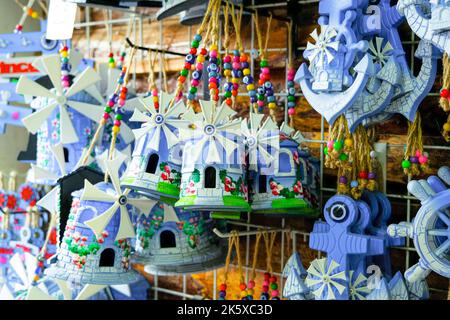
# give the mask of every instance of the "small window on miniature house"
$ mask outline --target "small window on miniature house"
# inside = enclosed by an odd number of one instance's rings
[[[63,150],[65,162],[68,163],[69,161],[69,150],[65,147],[64,146]]]
[[[290,153],[286,152],[280,151],[279,156],[279,172],[282,173],[289,173],[292,171],[291,162],[291,157]]]
[[[207,167],[205,170],[205,178],[204,182],[205,188],[216,188],[216,169],[213,167]]]
[[[158,167],[159,158],[158,154],[154,153],[151,155],[150,155],[148,163],[147,162],[146,172],[151,174],[155,174],[156,173],[157,165]]]
[[[176,242],[175,235],[172,231],[168,230],[164,230],[166,231],[162,231],[160,235],[160,248],[172,248],[176,247]]]
[[[102,251],[100,258],[99,267],[113,267],[114,265],[115,255],[115,251],[111,248],[106,248],[106,249]]]
[[[267,176],[265,175],[259,175],[258,189],[259,193],[267,193]]]

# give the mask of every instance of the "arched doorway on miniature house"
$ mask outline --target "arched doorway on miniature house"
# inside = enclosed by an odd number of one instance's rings
[[[101,252],[99,262],[99,267],[114,267],[115,258],[116,254],[114,249],[110,248],[106,248]]]
[[[295,176],[296,174],[295,169],[295,165],[292,152],[288,149],[284,148],[279,149],[278,165],[278,169],[276,175],[277,176]]]
[[[167,248],[176,248],[176,236],[174,232],[168,229],[167,230],[163,230],[159,235],[160,248],[162,249]]]
[[[213,189],[217,187],[217,172],[216,168],[212,167],[213,166],[209,166],[205,168],[204,173],[204,187],[207,189]]]
[[[153,174],[155,174],[159,163],[159,155],[156,153],[152,153],[149,157],[146,168],[146,173]]]

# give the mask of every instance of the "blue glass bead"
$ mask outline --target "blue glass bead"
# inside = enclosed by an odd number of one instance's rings
[[[296,92],[295,90],[296,89],[292,87],[288,89],[288,91],[289,95],[290,95],[294,96]]]
[[[292,81],[288,81],[287,84],[288,88],[294,87],[295,85],[296,84]]]
[[[247,296],[247,300],[253,300],[253,296],[249,295]]]
[[[249,68],[249,63],[247,62],[242,62],[241,64],[241,68],[244,69]]]
[[[231,90],[231,88],[229,84],[230,83],[225,83],[224,86],[224,90],[229,91]]]
[[[237,70],[237,78],[241,78],[243,76],[243,72],[241,70]]]
[[[194,71],[192,74],[192,78],[196,80],[200,79],[201,77],[201,73],[198,71]]]
[[[223,69],[232,69],[232,65],[229,63],[224,63],[223,67],[225,68]]]
[[[195,56],[191,54],[187,54],[189,55],[186,55],[185,61],[192,64],[195,63]]]
[[[253,83],[253,78],[248,76],[245,76],[243,79],[244,84],[249,84]]]
[[[191,93],[188,94],[188,99],[190,100],[194,100],[195,99],[195,95]]]
[[[219,291],[219,297],[223,298],[226,297],[226,291]]]
[[[208,72],[217,71],[217,65],[215,64],[209,64],[207,68],[207,70]]]
[[[264,95],[265,94],[265,90],[264,87],[258,87],[257,92],[259,95]]]
[[[358,181],[354,180],[352,181],[351,181],[350,185],[353,189],[354,188],[358,187]]]
[[[235,50],[237,49],[233,50],[233,55],[236,56],[240,56],[240,54],[239,50]]]
[[[200,42],[202,40],[202,36],[200,34],[196,34],[194,37],[194,40]]]
[[[125,113],[125,112],[124,108],[120,107],[116,107],[115,109],[115,113],[117,114],[124,115]]]
[[[274,94],[274,92],[272,88],[269,88],[265,90],[266,95],[269,96],[273,96]]]
[[[264,107],[260,107],[259,105],[258,110],[258,112],[261,113],[263,113],[264,109]]]
[[[280,298],[278,297],[272,297],[271,300],[280,300]]]
[[[123,84],[124,80],[121,78],[118,79],[118,84]]]
[[[264,83],[264,87],[267,88],[272,88],[272,83],[269,81],[267,81]]]
[[[269,298],[269,294],[267,293],[262,293],[260,299],[263,300],[268,300]]]
[[[250,97],[255,97],[256,99],[256,95],[257,95],[255,90],[250,90],[249,93]]]
[[[209,72],[208,75],[210,78],[213,77],[217,77],[217,73],[213,71],[211,72]]]
[[[288,102],[287,105],[290,109],[291,108],[295,107],[296,103],[294,102]]]
[[[272,95],[267,97],[268,102],[275,102],[276,98],[275,100],[275,96]]]
[[[218,63],[218,59],[216,58],[210,58],[209,61],[210,63],[217,64]]]

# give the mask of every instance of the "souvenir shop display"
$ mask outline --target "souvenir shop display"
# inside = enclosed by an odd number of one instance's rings
[[[15,0],[19,10],[9,31],[0,35],[0,139],[5,139],[8,126],[19,126],[29,139],[27,149],[19,154],[20,166],[9,163],[9,141],[0,160],[0,300],[144,300],[161,298],[160,293],[186,299],[242,300],[421,300],[446,298],[450,276],[450,169],[447,163],[450,137],[450,116],[437,113],[450,112],[450,2],[442,0],[318,1],[314,3],[263,3],[251,6],[245,1],[218,0],[122,1],[68,0],[49,10],[51,0]],[[74,20],[59,25],[54,13],[65,6],[78,10]],[[39,31],[29,31],[29,22],[39,20]],[[74,29],[72,38],[62,36],[64,28]]]

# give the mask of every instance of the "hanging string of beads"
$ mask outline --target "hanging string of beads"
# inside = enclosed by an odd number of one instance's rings
[[[110,118],[110,114],[117,103],[122,106],[125,104],[125,100],[127,92],[128,91],[126,87],[128,79],[130,67],[133,60],[136,49],[134,48],[130,48],[130,58],[128,62],[128,65],[123,67],[119,76],[116,87],[114,91],[109,98],[104,108],[104,112],[96,131],[90,143],[89,148],[86,153],[82,161],[82,165],[86,165],[89,157],[100,136],[101,131],[105,126],[107,122]],[[113,126],[113,137],[112,142],[116,138],[118,133],[119,133],[120,129],[114,129],[120,127],[120,120],[122,119],[124,111],[120,107],[115,110],[116,114],[116,118],[117,122],[115,120],[113,124],[118,124],[118,126]],[[115,131],[117,134],[114,135]]]
[[[210,91],[210,95],[211,99],[217,103],[219,102],[220,74],[221,76],[221,64],[222,64],[218,48],[219,28],[220,2],[221,1],[217,1],[213,11],[212,12],[212,27],[211,32],[212,36],[211,43],[209,50],[209,63],[207,67],[209,81],[208,87]]]
[[[23,13],[17,25],[15,26],[14,33],[22,33],[23,29],[23,26],[27,17],[30,17],[34,19],[39,19],[40,17],[37,11],[34,10],[33,7],[35,0],[29,0],[26,6],[24,6],[18,1],[20,0],[15,0],[16,3],[22,8],[23,12]]]
[[[154,68],[157,55],[156,53],[152,55],[151,51],[148,52],[149,72],[148,81],[149,83],[148,92],[152,97],[153,103],[156,110],[159,110],[159,100],[158,93],[159,95],[158,89],[156,85]]]
[[[124,65],[127,52],[128,45],[126,41],[127,40],[122,41],[121,50],[119,57],[119,62],[117,65],[118,69],[122,69]],[[131,34],[132,26],[133,21],[134,23],[134,16],[135,15],[131,14],[127,25],[127,29],[126,34],[124,38],[125,39],[129,38]]]
[[[325,166],[328,168],[335,169],[340,167],[343,163],[347,163],[352,146],[351,142],[346,138],[350,139],[350,135],[345,117],[346,116],[342,115],[335,121],[335,123],[329,127],[329,134],[327,144],[324,149],[325,159]]]
[[[241,26],[243,10],[243,5],[241,4],[239,13],[240,14],[236,15],[235,8],[233,3],[231,3],[231,10],[230,12],[236,35],[236,47],[239,51],[235,50],[235,57],[239,52],[240,70],[242,72],[237,74],[242,76],[242,81],[245,86],[247,92],[249,96],[251,107],[250,105],[250,109],[256,110],[257,106],[257,93],[255,89],[254,79],[251,72],[248,55],[245,53],[242,40],[240,35],[241,33]],[[236,103],[236,99],[234,99],[234,104]]]
[[[442,60],[443,62],[443,75],[442,80],[443,78],[442,88],[440,92],[440,100],[439,100],[441,108],[446,112],[450,112],[450,60],[449,56],[445,53]],[[442,134],[445,140],[448,142],[450,141],[450,114],[449,114],[446,122],[443,126]]]
[[[112,31],[112,27],[109,22],[110,21],[112,20],[112,14],[111,10],[105,10],[105,27],[107,35],[108,43],[109,46],[108,63],[109,68],[112,69],[116,68],[116,64],[115,62],[114,55],[112,47],[112,43],[113,39],[112,40],[113,35]]]
[[[427,172],[428,170],[428,162],[429,154],[423,151],[422,131],[421,124],[421,116],[419,112],[417,112],[414,121],[409,123],[408,124],[407,142],[404,155],[404,159],[401,164],[405,175],[418,176]]]
[[[279,292],[278,290],[277,277],[271,273],[273,273],[272,263],[273,249],[276,237],[276,232],[271,232],[270,234],[266,231],[262,233],[264,240],[266,251],[267,272],[264,273],[264,279],[262,289],[261,300],[269,300],[269,298],[272,300],[279,300]]]
[[[63,41],[61,48],[59,51],[61,59],[61,82],[63,89],[68,89],[70,86],[70,75],[71,67],[69,59],[69,55],[70,55],[68,46],[66,45],[66,41]]]
[[[292,20],[287,24],[288,30],[288,53],[287,76],[287,95],[288,93],[287,100],[288,114],[290,126],[294,128],[293,117],[295,114],[296,99],[295,95],[296,93],[294,80],[295,74],[295,69],[293,64],[292,51],[292,45],[293,41],[292,36]]]
[[[262,233],[257,233],[254,248],[253,258],[251,275],[249,280],[247,284],[247,300],[253,300],[254,298],[254,290],[256,283],[255,284],[256,274],[256,262],[257,264],[259,246],[262,235]]]
[[[261,113],[263,112],[265,104],[267,103],[271,117],[275,120],[275,110],[277,106],[276,103],[274,93],[273,86],[271,82],[270,70],[268,60],[267,50],[270,32],[270,27],[272,19],[271,14],[267,20],[267,26],[265,42],[263,47],[263,40],[260,28],[258,21],[258,15],[257,10],[253,16],[255,24],[259,50],[260,58],[260,71],[259,78],[258,82],[259,86],[257,90],[257,98],[258,112]]]

